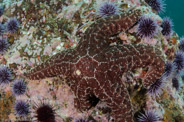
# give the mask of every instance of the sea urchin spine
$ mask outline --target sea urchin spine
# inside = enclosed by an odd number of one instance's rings
[[[178,52],[177,51],[176,56],[173,62],[176,68],[176,72],[179,73],[184,67],[184,56],[183,52]]]
[[[28,115],[29,111],[29,104],[21,100],[22,101],[16,101],[16,103],[14,107],[15,111],[15,113],[16,115],[24,117]]]
[[[165,5],[163,1],[161,0],[146,0],[146,2],[147,2],[149,6],[151,6],[152,9],[159,13],[164,11],[164,7],[165,9],[164,5]]]
[[[162,88],[164,85],[164,83],[162,79],[157,79],[155,83],[152,84],[148,90],[148,94],[149,94],[153,97],[160,96],[160,95],[162,92]]]
[[[178,46],[180,51],[184,52],[184,37],[180,39],[179,46]]]
[[[179,90],[180,86],[179,81],[176,77],[172,79],[172,86],[177,90]]]
[[[35,113],[36,114],[35,117],[37,120],[37,121],[42,122],[55,122],[56,120],[56,112],[53,106],[47,103],[43,102],[39,105],[36,105],[36,106],[35,110],[36,108]]]
[[[15,18],[10,18],[8,22],[7,23],[6,27],[6,31],[11,34],[17,32],[17,31],[19,27],[19,21]]]
[[[156,22],[152,19],[151,18],[147,18],[143,17],[144,18],[141,18],[140,22],[139,20],[137,31],[138,35],[140,35],[140,37],[145,38],[152,38],[157,32],[157,26]]]
[[[5,50],[6,52],[9,46],[9,44],[7,40],[8,39],[2,38],[0,40],[0,54],[4,54]]]
[[[166,16],[163,20],[162,24],[161,22],[162,31],[161,31],[164,36],[169,37],[172,33],[172,27],[173,25],[171,19],[167,17]]]
[[[5,66],[1,66],[3,67],[0,67],[0,84],[7,84],[11,82],[12,80],[12,71],[10,70],[11,69]]]
[[[19,96],[19,95],[23,95],[26,91],[26,86],[27,88],[26,84],[23,79],[16,79],[13,84],[12,91],[13,89],[13,94]]]
[[[113,15],[117,14],[118,10],[118,7],[112,2],[104,2],[106,3],[101,3],[103,4],[99,7],[98,14],[99,16],[104,17]]]
[[[0,36],[3,35],[3,34],[5,30],[4,25],[0,23]]]
[[[160,118],[159,117],[156,113],[156,112],[149,110],[145,111],[145,112],[140,114],[140,116],[138,116],[138,122],[158,122]]]
[[[171,62],[166,62],[165,67],[165,71],[163,75],[165,75],[163,76],[167,78],[171,76],[172,77],[174,73],[175,69],[175,65]]]

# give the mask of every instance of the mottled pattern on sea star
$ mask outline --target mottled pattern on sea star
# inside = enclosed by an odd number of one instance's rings
[[[42,79],[48,77],[60,76],[68,79],[68,84],[71,88],[75,95],[75,99],[74,100],[76,108],[81,111],[85,111],[89,109],[95,105],[91,101],[92,98],[97,98],[105,103],[110,107],[112,111],[112,115],[116,122],[133,122],[133,112],[129,94],[126,87],[124,82],[121,78],[123,74],[136,68],[149,67],[149,71],[144,78],[143,85],[147,88],[158,79],[159,79],[162,74],[164,70],[164,58],[162,55],[161,51],[154,47],[149,45],[140,44],[134,45],[129,44],[121,45],[110,46],[110,41],[108,41],[109,37],[110,37],[119,33],[127,30],[137,22],[140,18],[142,14],[139,9],[136,10],[130,10],[129,12],[101,19],[92,24],[85,32],[83,37],[76,48],[67,50],[59,53],[53,56],[45,62],[31,70],[30,72],[25,75],[30,79],[35,80]]]

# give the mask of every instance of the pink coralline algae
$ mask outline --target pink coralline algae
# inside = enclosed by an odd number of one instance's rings
[[[131,27],[141,18],[142,14],[141,10],[137,9],[133,9],[135,10],[130,10],[126,13],[115,15],[108,17],[100,19],[93,23],[85,32],[83,37],[76,48],[63,51],[55,55],[50,58],[45,62],[38,66],[34,68],[29,72],[24,75],[31,80],[36,80],[43,79],[47,77],[53,77],[58,76],[66,78],[68,84],[73,92],[75,96],[74,101],[74,105],[80,112],[86,111],[93,107],[95,107],[99,100],[106,103],[109,108],[111,108],[112,112],[111,114],[115,121],[116,122],[133,122],[133,108],[130,99],[129,94],[124,81],[123,82],[121,78],[123,73],[139,68],[146,67],[150,67],[144,79],[143,83],[144,87],[148,89],[157,79],[159,79],[164,71],[164,67],[165,63],[164,58],[160,50],[153,46],[144,44],[136,44],[110,45],[109,38],[113,35],[127,31]]]

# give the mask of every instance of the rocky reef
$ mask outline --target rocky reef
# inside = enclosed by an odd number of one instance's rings
[[[183,72],[184,66],[184,39],[179,37],[176,32],[172,29],[173,24],[170,18],[161,18],[158,14],[164,10],[164,3],[160,0],[75,0],[0,0],[1,4],[0,13],[0,83],[1,87],[0,92],[0,121],[20,121],[61,122],[109,122],[113,121],[122,122],[126,121],[129,122],[155,122],[159,121],[168,122],[180,122],[184,121],[184,114],[183,109],[184,105],[183,96],[184,85],[183,84],[184,76]]]

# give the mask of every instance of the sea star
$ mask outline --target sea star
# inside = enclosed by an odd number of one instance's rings
[[[134,25],[140,18],[142,14],[141,10],[135,9],[127,12],[109,17],[99,19],[95,22],[87,29],[78,45],[75,49],[69,49],[65,51],[59,53],[53,56],[45,62],[33,69],[28,74],[27,72],[25,76],[33,80],[43,79],[43,78],[56,76],[65,77],[69,86],[70,86],[75,95],[74,102],[76,108],[81,111],[85,111],[96,105],[97,103],[91,101],[92,97],[98,99],[101,101],[106,102],[107,106],[111,108],[112,112],[112,115],[116,122],[133,122],[133,112],[129,94],[125,85],[124,81],[122,81],[122,74],[137,68],[146,67],[150,67],[148,72],[144,79],[143,83],[145,88],[147,88],[158,79],[159,79],[164,70],[164,58],[160,50],[152,46],[143,44],[131,45],[132,44],[118,45],[110,46],[110,41],[108,41],[110,37],[123,31],[124,32]]]

